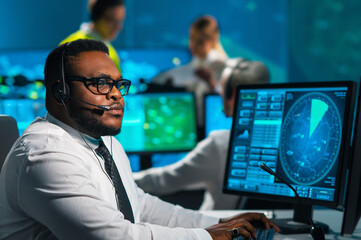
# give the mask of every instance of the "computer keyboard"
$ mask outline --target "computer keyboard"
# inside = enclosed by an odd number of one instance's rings
[[[256,232],[257,240],[272,240],[274,236],[275,232],[275,229],[273,228],[268,229],[256,228]],[[242,236],[238,236],[238,237],[233,238],[233,240],[242,240],[246,239]]]

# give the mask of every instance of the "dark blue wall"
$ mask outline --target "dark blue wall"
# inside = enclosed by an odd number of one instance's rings
[[[130,78],[136,83],[140,78],[149,79],[160,72],[176,66],[174,59],[181,64],[187,63],[190,58],[187,46],[188,32],[189,26],[194,19],[203,14],[213,15],[218,19],[221,31],[221,41],[226,51],[230,57],[243,57],[264,61],[271,71],[271,82],[283,82],[287,81],[287,1],[283,0],[262,0],[256,1],[252,0],[198,1],[187,0],[179,1],[156,0],[152,1],[140,0],[127,0],[126,4],[127,14],[123,30],[113,43],[121,55],[124,76]],[[16,1],[0,1],[0,75],[5,76],[23,74],[32,80],[42,78],[42,69],[47,53],[69,34],[77,30],[81,23],[88,20],[87,0],[76,1],[66,0],[60,2],[41,0],[20,0]]]
[[[13,1],[3,0],[0,3],[0,50],[19,49],[51,49],[60,43],[58,42],[67,36],[71,31],[75,31],[79,26],[80,22],[86,18],[86,0],[63,0],[59,1],[47,0],[17,0]]]

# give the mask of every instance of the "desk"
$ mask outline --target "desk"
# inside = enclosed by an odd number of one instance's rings
[[[329,209],[314,209],[313,214],[313,220],[322,222],[328,224],[330,229],[328,234],[326,234],[326,239],[333,240],[338,240],[361,239],[361,220],[358,224],[353,234],[352,238],[344,237],[340,236],[341,228],[342,224],[343,212],[335,210]],[[253,211],[251,210],[247,211],[243,211],[231,210],[233,211],[225,210],[216,210],[212,211],[202,211],[202,213],[213,216],[222,217],[228,217],[240,213]],[[276,234],[274,239],[277,240],[312,240],[311,234],[304,234],[286,235]],[[293,211],[289,210],[277,210],[273,211],[262,211],[271,218],[273,216],[276,218],[293,218]],[[255,212],[259,212],[258,210]]]

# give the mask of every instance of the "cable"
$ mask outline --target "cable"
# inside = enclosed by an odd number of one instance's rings
[[[102,171],[106,176],[110,182],[113,187],[115,193],[115,197],[117,205],[118,211],[119,209],[119,204],[115,188],[114,184],[109,175],[105,170],[102,165],[100,160],[98,156],[87,142],[84,137],[83,135],[76,126],[73,126],[73,127],[79,134],[84,142],[91,151],[97,160]],[[111,145],[111,155],[113,158],[112,143],[112,139],[110,135]],[[69,115],[68,111],[64,102],[62,102],[63,106],[64,106],[65,110],[68,114]]]

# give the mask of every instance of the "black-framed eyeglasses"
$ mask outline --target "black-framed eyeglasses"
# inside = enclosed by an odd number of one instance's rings
[[[94,94],[100,94],[105,95],[109,93],[110,93],[114,86],[119,90],[122,96],[128,95],[127,94],[131,85],[131,81],[126,79],[114,80],[112,78],[104,76],[105,77],[94,77],[96,78],[91,77],[75,76],[71,76],[66,78],[71,81],[80,81],[84,83],[85,87],[86,87]]]

